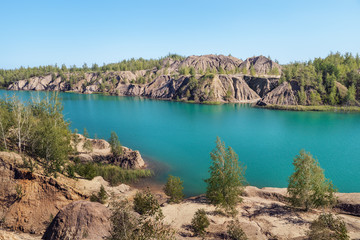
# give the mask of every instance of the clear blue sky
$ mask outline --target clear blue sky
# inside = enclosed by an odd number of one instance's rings
[[[265,0],[259,1],[242,1],[238,0],[226,1],[199,0],[135,1],[98,1],[38,0],[10,1],[0,0],[0,68],[12,68],[22,66],[36,66],[59,63],[82,65],[85,62],[89,64],[96,63],[100,64],[114,62],[133,57],[158,58],[171,52],[183,55],[218,54],[232,55],[242,59],[260,54],[271,57],[285,63],[296,60],[306,60],[320,56],[324,57],[331,51],[360,53],[360,0],[276,1]]]

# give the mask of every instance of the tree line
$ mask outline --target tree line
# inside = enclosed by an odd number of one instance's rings
[[[296,62],[282,66],[282,74],[280,79],[280,83],[287,81],[288,82],[296,81],[300,89],[297,94],[298,102],[301,105],[318,105],[322,104],[333,105],[359,105],[360,93],[360,58],[358,53],[355,57],[350,53],[341,54],[339,53],[331,53],[325,58],[318,58],[305,62]],[[339,83],[347,88],[343,89],[336,84]]]
[[[53,65],[42,66],[36,67],[22,67],[15,69],[0,69],[0,87],[6,87],[16,81],[26,79],[33,77],[37,77],[42,76],[49,74],[54,74],[63,78],[61,79],[67,79],[67,73],[78,73],[79,76],[86,72],[97,72],[99,73],[109,71],[134,71],[151,69],[155,68],[159,69],[162,67],[164,59],[169,58],[176,60],[182,60],[186,57],[176,54],[168,54],[167,56],[156,59],[147,59],[139,58],[137,59],[133,58],[116,63],[105,64],[105,63],[101,66],[95,63],[89,66],[85,63],[81,66],[72,65],[68,67],[64,64],[58,66],[57,64]],[[68,79],[69,81],[72,79]]]

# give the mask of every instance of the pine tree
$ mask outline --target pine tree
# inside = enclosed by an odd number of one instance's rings
[[[118,157],[122,155],[123,153],[122,145],[121,144],[116,133],[113,131],[112,130],[111,135],[109,141],[111,147],[111,151],[115,157]]]
[[[235,212],[236,204],[242,201],[241,195],[245,181],[245,173],[246,167],[241,166],[238,160],[238,156],[231,147],[226,148],[225,143],[221,141],[219,137],[217,137],[216,146],[210,154],[212,162],[209,170],[210,178],[205,180],[207,184],[207,188],[206,195],[210,202],[215,205],[224,208],[226,211]]]
[[[170,197],[170,202],[178,203],[179,202],[184,198],[183,189],[183,181],[178,177],[174,177],[176,176],[169,175],[165,186],[164,189],[165,194]]]
[[[313,207],[315,208],[329,206],[335,203],[336,200],[334,194],[335,190],[332,182],[325,178],[324,173],[319,164],[318,161],[313,158],[311,154],[301,150],[299,155],[295,157],[293,163],[295,171],[289,178],[289,184],[287,190],[289,194],[289,200],[291,205],[295,207],[299,207],[304,208],[307,210]]]

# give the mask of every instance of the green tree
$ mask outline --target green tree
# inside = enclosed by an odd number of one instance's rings
[[[44,159],[47,173],[53,173],[61,171],[68,156],[72,149],[70,144],[71,136],[71,132],[69,128],[69,122],[65,121],[62,114],[63,107],[56,94],[50,98],[46,98],[41,101],[31,105],[33,119],[32,135],[30,141],[31,147],[36,155]]]
[[[148,188],[145,192],[137,192],[134,198],[134,210],[138,213],[142,215],[147,215],[151,216],[158,215],[162,216],[162,212],[159,204],[157,200],[154,196],[150,191]]]
[[[195,68],[194,67],[190,67],[190,68],[189,72],[191,76],[195,76],[196,74]]]
[[[112,214],[111,219],[112,227],[109,236],[105,239],[110,240],[141,240],[154,239],[167,240],[174,239],[174,231],[170,228],[164,224],[162,220],[150,217],[138,216],[138,214],[135,214],[127,201],[123,201],[119,202],[113,202],[111,205]]]
[[[0,147],[3,147],[4,149],[8,149],[7,143],[7,139],[9,134],[9,131],[13,124],[12,115],[12,114],[10,111],[10,106],[4,101],[0,101],[0,142]]]
[[[350,239],[347,233],[347,229],[345,224],[344,221],[339,218],[334,217],[331,213],[327,214],[321,214],[316,220],[311,223],[310,230],[307,234],[309,238],[309,240],[348,240]]]
[[[256,75],[256,71],[253,65],[251,65],[250,70],[250,72],[251,76],[255,76]]]
[[[95,195],[96,194],[92,194],[90,198],[90,201],[94,202],[98,202],[104,204],[108,197],[108,195],[103,185],[101,185],[99,192]]]
[[[221,141],[219,137],[217,137],[216,146],[210,154],[212,162],[209,171],[210,177],[204,181],[207,183],[206,197],[210,200],[210,202],[215,205],[224,208],[226,211],[235,212],[236,204],[242,201],[241,195],[245,181],[245,173],[246,167],[241,166],[238,160],[238,156],[231,147],[226,148],[225,143]]]
[[[195,213],[193,218],[191,222],[191,226],[193,230],[196,235],[204,236],[206,232],[206,229],[210,224],[209,220],[204,209],[198,209]]]
[[[295,172],[290,176],[287,190],[289,194],[289,200],[291,205],[295,207],[299,207],[307,209],[314,208],[329,206],[335,203],[336,199],[334,193],[336,191],[331,181],[325,178],[323,170],[316,159],[314,159],[310,153],[305,152],[305,150],[301,150],[299,155],[295,156],[293,163]]]
[[[356,89],[354,84],[352,84],[348,89],[346,97],[346,103],[350,105],[353,105],[355,102]]]
[[[184,198],[183,189],[183,181],[178,177],[174,177],[176,176],[169,175],[165,186],[164,187],[164,191],[166,195],[170,197],[170,202],[178,203],[179,202]]]
[[[227,234],[229,238],[229,239],[236,240],[248,240],[248,239],[245,233],[241,227],[239,221],[237,220],[232,220],[227,227]]]
[[[111,135],[109,141],[111,147],[111,151],[114,156],[117,157],[121,156],[123,153],[123,149],[121,144],[116,133],[113,131],[111,131]]]

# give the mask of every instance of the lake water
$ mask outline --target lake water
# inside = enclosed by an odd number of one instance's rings
[[[246,177],[248,184],[260,187],[286,187],[288,178],[293,171],[292,161],[302,148],[311,152],[319,161],[321,166],[325,171],[326,177],[331,179],[340,192],[360,192],[360,114],[333,113],[323,112],[301,112],[279,111],[252,108],[248,105],[233,104],[217,105],[203,105],[145,99],[134,97],[123,97],[96,95],[86,95],[70,93],[61,93],[65,117],[70,120],[72,129],[78,128],[80,133],[86,127],[92,137],[96,134],[98,138],[108,139],[112,130],[117,133],[122,144],[133,149],[139,150],[145,159],[149,159],[157,164],[157,174],[155,181],[164,182],[168,174],[179,176],[184,182],[185,192],[187,196],[204,193],[206,187],[202,179],[208,178],[208,168],[210,164],[210,152],[215,146],[216,135],[218,136],[239,155],[239,160],[247,166]],[[34,96],[46,94],[37,92],[14,92],[1,90],[0,95],[15,93],[25,99]]]

